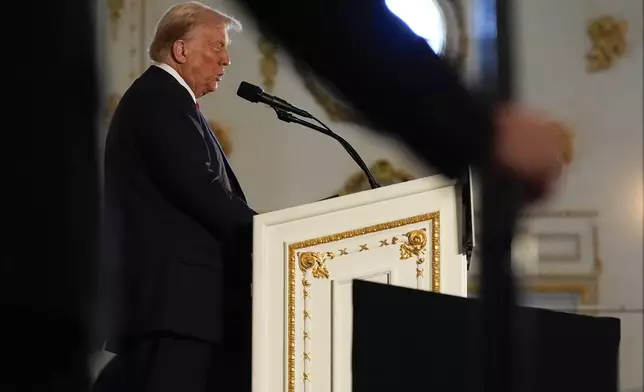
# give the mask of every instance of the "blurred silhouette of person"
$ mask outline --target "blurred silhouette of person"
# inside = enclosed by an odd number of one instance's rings
[[[94,272],[97,265],[99,221],[99,184],[96,123],[99,105],[99,90],[95,43],[95,14],[90,2],[73,0],[69,4],[43,3],[29,10],[31,49],[24,60],[37,67],[16,67],[12,79],[24,81],[15,106],[6,109],[14,116],[26,120],[28,131],[11,134],[26,138],[25,148],[11,148],[9,170],[16,178],[4,186],[5,195],[16,199],[5,204],[9,212],[3,222],[10,228],[9,237],[5,242],[1,276],[3,332],[0,343],[6,363],[0,387],[4,391],[87,391],[90,384],[87,362],[95,294]]]
[[[296,59],[310,68],[320,79],[331,87],[362,116],[362,120],[373,129],[398,136],[408,146],[431,165],[450,177],[459,177],[465,174],[470,166],[478,168],[487,160],[495,160],[499,168],[512,174],[531,187],[537,196],[545,196],[554,184],[566,162],[561,143],[565,135],[549,120],[511,104],[497,105],[467,89],[450,65],[434,53],[425,39],[418,36],[401,20],[388,9],[384,0],[335,0],[313,1],[285,0],[237,0],[256,20],[263,34],[278,43]]]

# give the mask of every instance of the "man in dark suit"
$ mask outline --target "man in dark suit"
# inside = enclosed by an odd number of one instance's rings
[[[219,143],[199,109],[196,99],[215,91],[230,63],[228,52],[228,30],[241,28],[237,21],[199,3],[184,3],[171,8],[159,22],[149,53],[154,63],[125,93],[113,116],[107,138],[105,157],[106,227],[106,249],[113,279],[110,284],[113,323],[107,349],[118,354],[97,380],[95,390],[162,391],[250,390],[250,345],[252,220],[255,213],[249,206]]]

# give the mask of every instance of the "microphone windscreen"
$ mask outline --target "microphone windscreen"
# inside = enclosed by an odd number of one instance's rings
[[[237,91],[237,95],[242,98],[254,103],[259,102],[260,97],[263,92],[261,88],[252,84],[242,81],[239,86]]]

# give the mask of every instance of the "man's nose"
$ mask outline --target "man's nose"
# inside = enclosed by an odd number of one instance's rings
[[[231,61],[227,51],[223,54],[223,56],[221,61],[221,65],[225,66],[226,67],[230,65],[231,63]]]

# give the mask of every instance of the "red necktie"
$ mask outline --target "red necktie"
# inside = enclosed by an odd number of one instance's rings
[[[200,110],[200,106],[198,102],[196,102],[196,106],[198,110]]]

